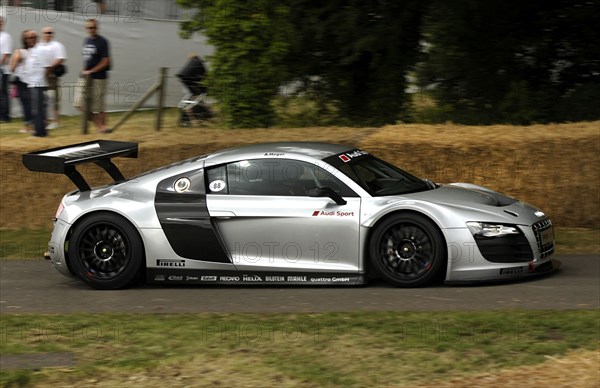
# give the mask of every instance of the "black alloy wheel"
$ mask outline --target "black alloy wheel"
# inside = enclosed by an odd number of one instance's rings
[[[394,215],[386,219],[376,227],[370,241],[370,262],[384,280],[394,285],[402,287],[416,287],[428,284],[440,277],[445,267],[446,257],[446,251],[443,237],[437,226],[425,217],[411,213]]]
[[[126,287],[132,284],[139,276],[143,260],[143,246],[140,238],[134,227],[127,221],[118,215],[110,213],[97,213],[86,218],[75,226],[69,247],[68,254],[71,266],[77,276],[87,284],[97,289],[116,289]]]

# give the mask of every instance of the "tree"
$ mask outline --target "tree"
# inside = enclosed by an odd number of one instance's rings
[[[473,0],[458,0],[451,2],[436,0],[426,18],[423,38],[428,47],[425,58],[419,67],[420,84],[435,85],[435,97],[443,112],[441,120],[451,120],[468,124],[485,124],[501,122],[520,124],[570,119],[563,108],[577,101],[579,119],[600,119],[599,112],[592,100],[582,101],[583,96],[600,96],[600,67],[599,34],[600,12],[597,3],[581,0],[545,0],[523,1],[489,0],[484,2]]]
[[[274,113],[271,102],[279,86],[286,80],[286,69],[282,59],[287,55],[292,37],[292,27],[288,19],[289,9],[285,4],[276,0],[179,0],[179,4],[187,8],[195,8],[195,14],[191,20],[182,23],[181,28],[183,37],[188,37],[196,31],[200,31],[207,36],[209,43],[215,47],[215,52],[211,59],[211,64],[206,81],[209,90],[218,100],[223,114],[230,127],[268,127],[273,123]]]
[[[296,92],[307,94],[320,102],[334,105],[341,121],[347,124],[362,125],[378,125],[397,121],[406,105],[406,75],[416,61],[422,15],[427,3],[419,0],[373,2],[333,0],[325,2],[313,0],[252,0],[244,2],[229,0],[178,0],[185,7],[197,9],[193,19],[182,23],[183,36],[189,36],[196,31],[203,31],[215,49],[207,82],[209,87],[217,97],[230,125],[246,127],[271,125],[273,118],[272,100],[279,86],[286,84],[303,85]]]
[[[378,1],[374,2],[334,0],[323,1],[292,0],[290,8],[297,40],[290,51],[288,62],[292,74],[301,79],[315,98],[334,102],[339,110],[339,115],[352,125],[378,125],[397,122],[407,105],[406,92],[406,76],[415,64],[418,55],[421,20],[429,2],[416,0],[400,1]]]
[[[274,119],[273,102],[280,86],[293,85],[295,92],[318,102],[318,106],[333,107],[339,123],[354,125],[383,125],[406,117],[410,100],[407,96],[407,74],[416,73],[418,84],[432,89],[437,105],[433,117],[439,121],[449,120],[469,124],[513,123],[517,124],[570,120],[592,120],[600,118],[600,112],[595,105],[600,98],[600,20],[599,2],[586,0],[453,0],[405,0],[399,1],[321,0],[178,0],[183,6],[196,9],[193,19],[182,23],[182,34],[186,36],[201,30],[215,48],[207,81],[212,94],[216,96],[230,126],[245,127],[270,126]]]

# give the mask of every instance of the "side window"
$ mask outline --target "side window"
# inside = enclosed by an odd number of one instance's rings
[[[315,181],[319,187],[328,187],[332,189],[343,197],[359,197],[356,193],[340,180],[330,173],[323,169],[313,165],[311,165],[312,170],[309,170]]]
[[[354,197],[358,196],[341,181],[323,169],[306,162],[286,159],[260,159],[256,160],[246,160],[232,163],[212,169],[207,172],[208,193],[240,195],[303,196],[308,196],[308,191],[314,188],[326,186],[331,188],[343,196]],[[222,184],[226,188],[221,188]]]
[[[229,189],[227,183],[227,174],[225,166],[221,166],[207,170],[206,176],[207,182],[207,193],[216,194],[229,194]]]

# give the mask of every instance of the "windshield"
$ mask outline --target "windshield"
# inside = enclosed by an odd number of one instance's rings
[[[380,196],[397,195],[429,190],[430,186],[424,181],[384,161],[369,155],[368,156],[355,159],[338,166],[341,171],[352,179],[373,196]]]

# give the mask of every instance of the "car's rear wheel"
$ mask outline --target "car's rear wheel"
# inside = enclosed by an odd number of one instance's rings
[[[425,285],[440,278],[445,267],[446,255],[445,245],[443,236],[435,224],[423,216],[411,213],[393,215],[381,222],[374,231],[370,240],[370,261],[373,267],[385,281],[400,287],[416,287]]]
[[[135,228],[126,220],[116,214],[108,213],[99,213],[91,215],[75,225],[69,244],[68,255],[73,272],[85,283],[92,287],[99,289],[119,289],[132,285],[139,277],[144,255],[142,241]]]

